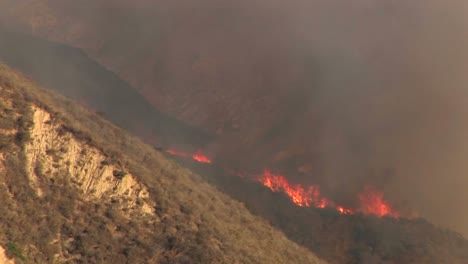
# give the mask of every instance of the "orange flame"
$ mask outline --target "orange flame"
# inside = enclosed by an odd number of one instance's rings
[[[211,159],[204,155],[201,151],[200,149],[199,151],[198,151],[194,154],[192,156],[193,159],[201,163],[208,163],[208,164],[212,162]]]
[[[359,197],[361,204],[359,211],[365,214],[373,214],[381,217],[384,216],[391,216],[396,218],[400,216],[398,212],[391,208],[391,206],[385,201],[383,197],[383,193],[379,192],[370,186],[365,186],[364,192],[359,195]]]
[[[194,154],[190,154],[186,152],[177,151],[173,149],[167,149],[166,152],[172,155],[183,157],[190,157],[194,160],[201,163],[208,163],[208,164],[212,162],[210,158],[203,154],[201,150],[199,150]]]
[[[342,214],[354,214],[354,211],[350,209],[345,208],[341,206],[337,206],[336,208],[339,213]]]
[[[366,186],[361,194],[358,195],[360,202],[360,207],[356,209],[345,208],[344,206],[338,205],[334,202],[322,196],[320,190],[320,186],[316,185],[311,185],[305,188],[299,184],[290,184],[285,176],[272,174],[267,168],[260,177],[256,177],[255,179],[274,192],[283,192],[297,205],[302,207],[333,208],[341,214],[348,215],[358,213],[375,215],[380,217],[387,216],[398,218],[401,214],[391,207],[389,203],[384,200],[383,193],[370,186]],[[205,155],[199,149],[196,153],[192,154],[171,149],[167,149],[166,152],[172,155],[189,158],[201,163],[212,163],[211,159]],[[232,172],[232,173],[242,177],[246,177],[246,173],[239,174],[239,173]]]
[[[316,185],[312,185],[305,189],[299,184],[290,184],[284,176],[280,175],[273,175],[269,170],[265,170],[263,175],[258,179],[261,183],[275,192],[282,191],[288,195],[296,205],[301,206],[305,206],[309,207],[312,206],[320,208],[324,208],[330,205],[331,201],[328,200],[320,195],[320,187]]]
[[[336,209],[341,214],[354,214],[358,212],[365,214],[372,214],[380,217],[387,216],[398,218],[401,215],[389,205],[383,198],[383,193],[379,192],[370,186],[366,186],[363,193],[359,194],[360,206],[357,210],[346,208],[326,198],[321,196],[320,191],[320,187],[317,185],[311,185],[305,188],[299,184],[290,184],[285,176],[272,174],[269,170],[265,170],[262,176],[258,178],[258,181],[275,192],[283,191],[295,204],[299,206],[322,208],[328,207]]]

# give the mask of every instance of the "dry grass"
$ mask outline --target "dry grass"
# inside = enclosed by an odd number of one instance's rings
[[[12,243],[25,256],[15,258],[20,262],[45,263],[68,260],[75,263],[237,263],[319,263],[318,259],[307,250],[292,242],[261,219],[252,215],[242,204],[231,199],[208,184],[199,176],[167,159],[160,153],[93,113],[56,94],[37,88],[34,83],[0,64],[0,84],[3,88],[1,95],[2,101],[11,100],[15,103],[12,109],[3,109],[1,123],[8,127],[15,127],[19,132],[9,138],[0,139],[3,146],[0,150],[5,156],[6,171],[0,174],[0,190],[2,203],[0,207],[0,244]],[[30,104],[38,105],[52,114],[54,121],[62,124],[64,129],[71,132],[84,143],[98,148],[113,162],[120,163],[147,186],[156,204],[156,216],[137,216],[128,219],[111,203],[94,203],[85,201],[67,180],[66,175],[54,182],[45,183],[45,195],[41,198],[37,197],[29,185],[25,170],[22,144],[28,140],[28,128],[30,124]],[[9,255],[16,256],[10,250]]]

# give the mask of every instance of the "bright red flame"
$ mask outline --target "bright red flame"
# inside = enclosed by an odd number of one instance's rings
[[[173,149],[167,149],[166,152],[172,155],[183,157],[190,157],[194,160],[201,163],[210,163],[212,162],[211,159],[206,156],[199,150],[194,154],[190,154],[186,152],[183,152],[177,151]]]
[[[323,208],[327,207],[334,208],[341,214],[354,214],[358,212],[365,214],[372,214],[380,217],[387,216],[398,218],[401,215],[389,205],[383,198],[383,193],[379,192],[370,186],[366,186],[364,192],[359,195],[360,202],[361,204],[359,209],[355,210],[343,207],[324,197],[321,197],[319,185],[311,185],[305,188],[299,184],[292,184],[288,182],[287,178],[281,175],[274,175],[269,170],[265,170],[262,176],[258,178],[258,181],[275,192],[281,191],[288,195],[295,204],[299,206],[304,206],[308,207],[312,206],[318,208]]]
[[[303,207],[310,207],[323,208],[327,207],[336,209],[341,214],[354,214],[357,212],[365,214],[372,214],[380,217],[387,216],[398,218],[401,214],[394,209],[384,200],[383,193],[370,186],[366,186],[363,193],[359,194],[360,207],[356,210],[343,207],[330,200],[321,196],[320,187],[317,185],[311,185],[306,188],[299,184],[290,184],[285,176],[272,174],[267,168],[264,172],[260,177],[254,177],[262,184],[275,192],[284,192],[297,205]],[[211,159],[203,154],[201,150],[199,150],[194,154],[190,154],[186,152],[182,152],[171,149],[166,150],[166,152],[172,155],[189,158],[201,163],[212,163]],[[240,174],[234,172],[232,173],[242,177],[246,177],[249,175],[245,173]]]
[[[282,191],[288,195],[296,205],[301,206],[312,206],[320,208],[324,208],[331,205],[331,201],[328,200],[320,195],[320,187],[316,185],[312,185],[305,189],[300,185],[298,184],[290,184],[284,176],[280,175],[273,175],[269,170],[265,170],[263,175],[258,179],[261,183],[275,192]]]
[[[399,217],[400,215],[398,212],[391,208],[391,206],[385,201],[383,197],[383,193],[376,190],[370,186],[365,186],[364,192],[359,195],[359,197],[361,204],[359,211],[365,214],[373,214],[379,216],[386,216]]]
[[[194,154],[192,156],[193,159],[201,163],[210,163],[212,162],[211,159],[206,156],[199,150],[200,151],[198,151]]]
[[[354,214],[354,211],[350,209],[345,208],[341,206],[337,206],[336,208],[340,214]]]

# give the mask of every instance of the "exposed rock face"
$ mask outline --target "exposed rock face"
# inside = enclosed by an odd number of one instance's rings
[[[0,263],[3,264],[15,264],[15,261],[11,259],[10,259],[6,256],[4,248],[0,246]]]
[[[103,198],[125,200],[124,206],[128,209],[135,207],[137,203],[142,205],[138,208],[142,214],[154,214],[154,203],[150,201],[146,187],[136,181],[133,175],[126,172],[125,168],[116,164],[97,149],[77,140],[72,133],[63,130],[59,124],[55,124],[50,114],[41,108],[33,107],[33,124],[31,128],[31,140],[24,146],[27,159],[27,168],[31,186],[36,190],[38,196],[42,196],[41,182],[53,180],[66,174],[76,186],[80,189],[87,200]]]

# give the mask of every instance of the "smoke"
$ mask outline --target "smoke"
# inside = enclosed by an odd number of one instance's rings
[[[437,223],[447,225],[467,234],[467,212],[463,209],[463,201],[468,198],[464,191],[468,185],[465,175],[467,168],[465,160],[467,148],[465,137],[467,130],[466,111],[467,90],[464,86],[466,82],[467,58],[466,40],[463,17],[466,9],[458,5],[424,2],[404,5],[396,2],[390,7],[384,8],[377,4],[369,4],[349,16],[343,14],[338,20],[328,19],[331,25],[328,29],[338,35],[337,39],[323,41],[319,53],[332,54],[325,62],[324,76],[321,83],[324,88],[319,108],[328,124],[321,135],[319,162],[323,167],[325,180],[337,194],[352,187],[359,188],[363,182],[371,181],[383,188],[395,203],[408,203],[422,214]],[[348,8],[336,7],[342,12],[353,13],[354,2]],[[313,39],[314,43],[321,42],[318,37]],[[346,28],[346,32],[339,31]]]
[[[263,165],[285,172],[297,182],[321,185],[326,195],[343,203],[351,203],[366,182],[373,184],[384,190],[388,199],[401,207],[413,208],[434,222],[468,234],[468,211],[463,208],[467,199],[468,143],[468,92],[465,86],[467,82],[468,52],[466,25],[467,7],[464,1],[392,1],[386,0],[262,1],[122,1],[45,1],[30,9],[24,5],[4,4],[0,17],[4,21],[15,21],[18,28],[81,48],[135,87],[158,108],[197,128],[219,135],[209,151],[227,166],[261,170]]]
[[[468,186],[468,179],[464,176],[468,168],[465,161],[468,144],[466,140],[467,128],[466,114],[468,109],[466,83],[467,58],[465,19],[467,9],[459,3],[438,3],[429,1],[413,3],[370,1],[329,4],[328,9],[312,8],[304,10],[304,16],[291,16],[305,24],[312,25],[307,30],[299,33],[314,46],[313,53],[319,54],[320,76],[318,85],[320,92],[310,105],[311,111],[318,111],[322,121],[316,147],[318,159],[317,166],[322,169],[322,183],[336,194],[345,194],[354,188],[360,188],[364,182],[373,182],[382,188],[395,203],[406,204],[417,209],[421,214],[436,222],[468,234],[467,222],[468,212],[462,209],[467,196],[465,190]],[[315,14],[305,15],[309,10],[317,10]],[[312,123],[306,131],[314,130]]]

